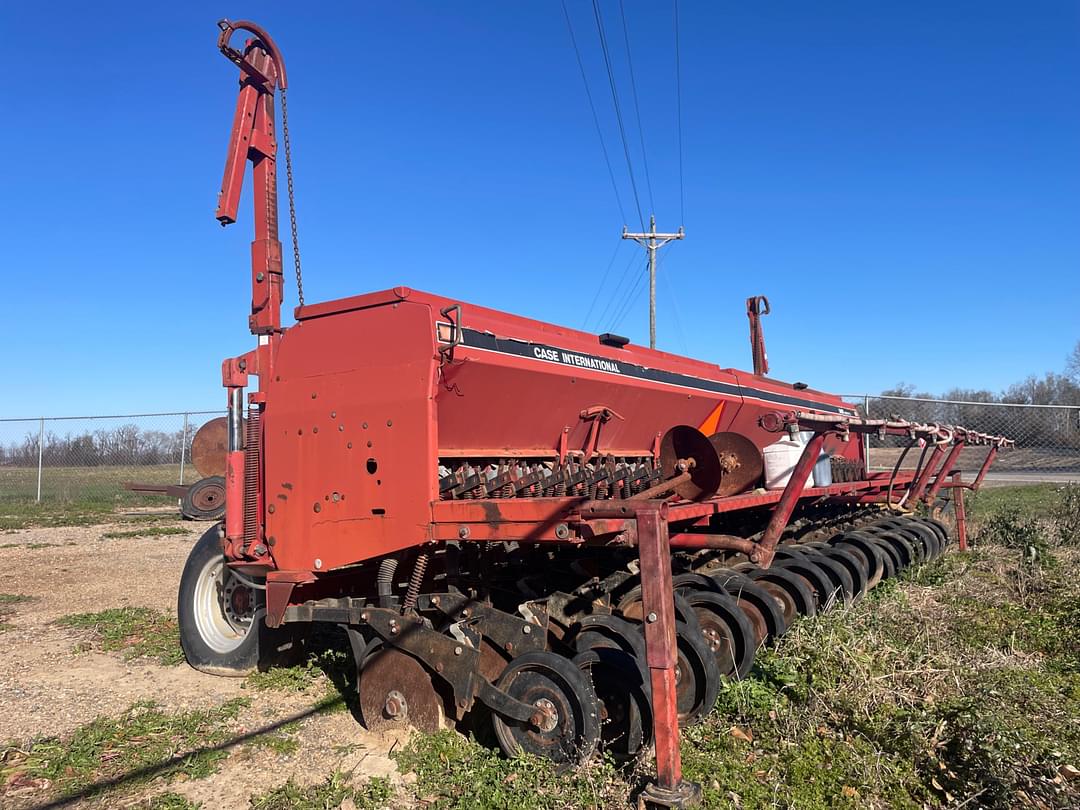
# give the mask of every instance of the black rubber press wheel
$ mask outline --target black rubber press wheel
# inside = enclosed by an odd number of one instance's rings
[[[535,706],[543,719],[539,726],[506,719],[495,713],[492,717],[495,734],[501,749],[510,757],[524,752],[543,757],[561,766],[569,766],[587,759],[596,749],[600,736],[600,706],[590,678],[570,660],[548,651],[533,651],[515,658],[507,666],[496,686],[517,700]]]
[[[600,710],[600,746],[620,764],[635,760],[642,754],[651,742],[653,727],[649,679],[647,673],[630,653],[620,649],[605,647],[598,647],[579,653],[572,662],[589,677],[598,699]]]

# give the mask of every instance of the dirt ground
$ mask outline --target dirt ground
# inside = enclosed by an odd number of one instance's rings
[[[23,529],[0,534],[0,564],[5,580],[0,592],[31,596],[4,620],[9,627],[0,636],[0,742],[26,742],[42,736],[64,736],[100,716],[119,716],[136,701],[151,700],[168,712],[217,707],[235,697],[250,697],[251,705],[242,711],[235,728],[236,742],[218,773],[205,779],[159,784],[119,798],[74,801],[71,806],[136,804],[167,788],[207,807],[244,807],[253,793],[260,793],[292,779],[300,785],[319,781],[337,769],[358,777],[387,776],[396,781],[396,767],[387,753],[403,740],[367,733],[349,712],[307,714],[323,694],[246,690],[242,679],[221,678],[200,673],[183,664],[165,667],[143,659],[126,660],[121,653],[78,650],[88,637],[86,631],[57,626],[54,621],[66,615],[129,606],[151,608],[173,616],[180,574],[189,549],[208,525],[179,521],[153,524],[182,528],[185,533],[151,537],[106,539],[102,536],[119,528],[130,530],[132,524]],[[294,717],[301,718],[293,736],[300,744],[298,750],[283,756],[251,745],[252,737]],[[0,794],[0,805],[26,807],[47,803],[53,796],[33,786]],[[260,759],[259,782],[253,782],[248,771],[254,757]]]

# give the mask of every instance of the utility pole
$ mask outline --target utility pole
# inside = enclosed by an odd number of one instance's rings
[[[650,334],[650,348],[656,349],[656,314],[655,310],[656,296],[656,250],[671,241],[684,239],[685,235],[681,225],[677,233],[657,233],[656,228],[655,215],[650,215],[650,231],[645,233],[629,233],[625,225],[622,239],[631,239],[646,248],[648,255],[649,285],[649,312]]]

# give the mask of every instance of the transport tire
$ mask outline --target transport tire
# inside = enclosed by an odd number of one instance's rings
[[[212,476],[200,480],[191,485],[181,499],[180,510],[183,518],[196,521],[218,521],[223,518],[225,509],[225,479],[220,476]]]
[[[248,586],[226,567],[218,525],[213,525],[193,546],[184,567],[178,592],[177,613],[181,646],[188,662],[194,669],[217,675],[237,677],[286,661],[300,651],[300,644],[293,629],[272,629],[265,626],[265,591]]]

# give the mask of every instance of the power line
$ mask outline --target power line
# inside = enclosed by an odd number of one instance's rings
[[[620,0],[620,12],[630,78],[636,119],[639,131],[639,139],[641,147],[643,164],[649,198],[651,214],[655,212],[655,206],[644,138],[634,71],[627,22],[625,12],[624,0]]]
[[[630,312],[634,309],[634,305],[642,293],[647,288],[645,282],[648,277],[647,273],[640,273],[637,284],[633,285],[628,292],[621,310],[613,320],[611,329],[618,329],[622,323]]]
[[[618,97],[617,87],[603,25],[602,14],[597,0],[593,0],[592,3],[602,52],[608,76],[615,111],[628,170],[629,177],[642,230],[644,230],[644,220],[632,165],[632,161]]]
[[[562,0],[562,7],[568,30],[575,53],[595,127],[600,143],[604,159],[622,220],[626,223],[626,217],[624,208],[615,178],[608,151],[605,143],[596,109],[587,78],[580,50],[578,46],[565,0]]]
[[[680,222],[685,225],[685,205],[683,159],[682,105],[681,84],[681,68],[679,22],[678,0],[673,0],[676,80],[677,118],[678,145],[679,157],[680,215]]]
[[[605,324],[609,311],[613,313],[618,312],[622,305],[622,299],[619,298],[619,294],[623,292],[623,285],[625,285],[627,279],[631,279],[631,287],[633,287],[634,274],[629,270],[634,266],[634,260],[638,256],[635,254],[631,254],[630,258],[622,272],[622,277],[611,296],[608,300],[596,323],[601,324]],[[615,305],[615,309],[611,309],[612,305]],[[619,302],[616,306],[617,299]]]
[[[618,254],[623,244],[623,240],[620,239],[608,263],[596,292],[585,317],[582,323],[582,329],[586,328],[590,317],[599,298],[600,293],[603,289],[606,283],[608,276]]]

